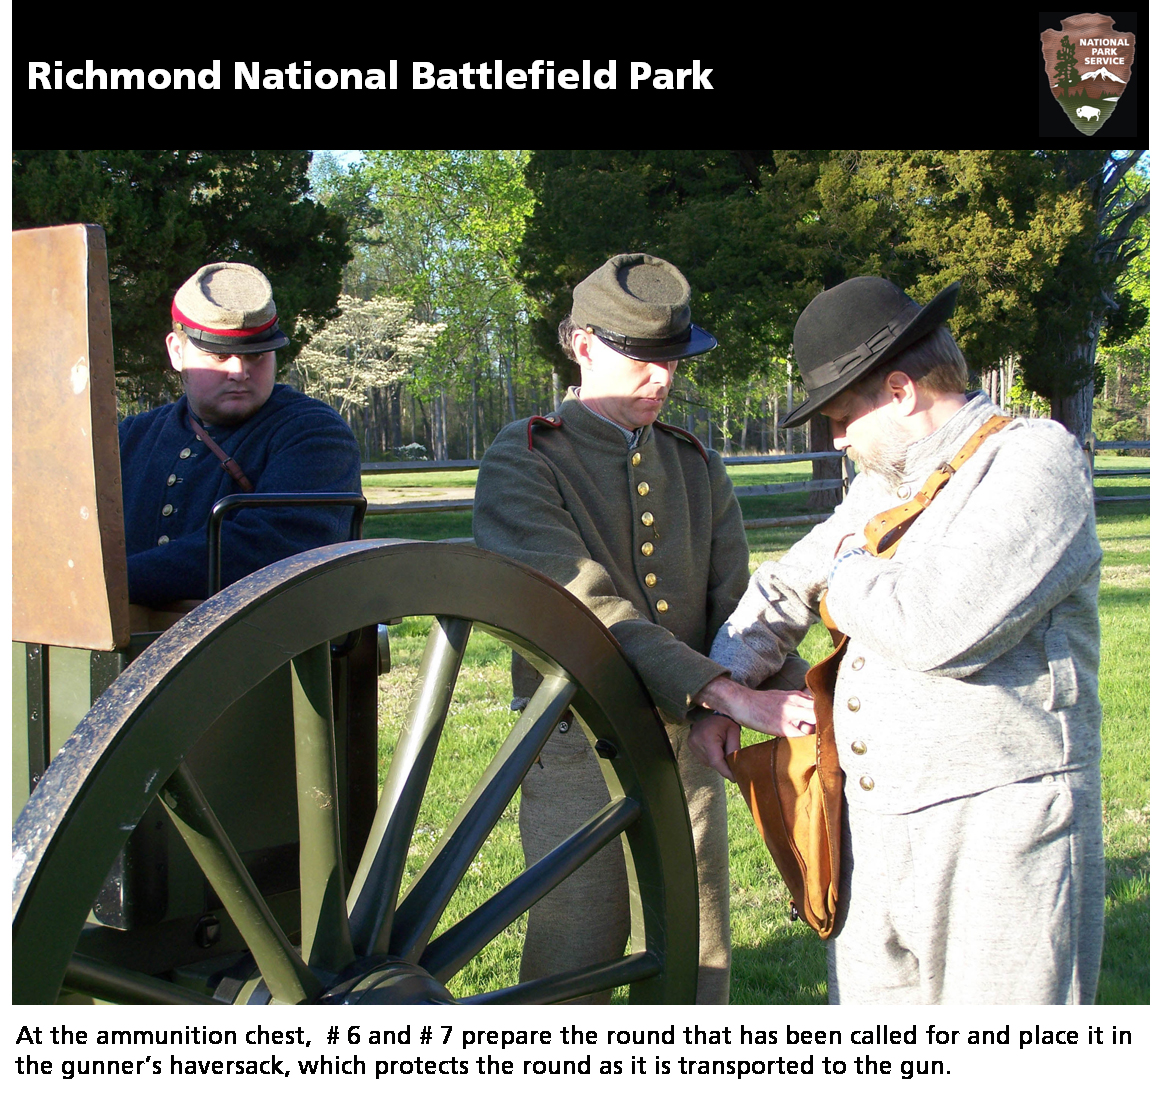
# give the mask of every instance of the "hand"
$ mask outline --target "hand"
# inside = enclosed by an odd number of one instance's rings
[[[740,748],[740,726],[726,716],[707,716],[693,724],[688,741],[688,745],[693,754],[701,763],[718,771],[729,781],[735,780],[726,758]]]
[[[789,736],[809,734],[815,731],[815,715],[812,695],[806,690],[754,690],[739,684],[729,677],[718,677],[705,686],[694,698],[694,702],[727,715],[744,726],[775,736]]]
[[[747,727],[766,733],[771,736],[791,736],[811,734],[815,731],[815,715],[813,698],[808,690],[790,691],[746,689],[737,719]]]

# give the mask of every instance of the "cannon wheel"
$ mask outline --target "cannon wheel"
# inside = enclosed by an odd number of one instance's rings
[[[615,642],[584,605],[548,579],[517,563],[464,545],[376,542],[333,545],[271,565],[213,597],[160,637],[107,689],[51,764],[14,828],[13,999],[22,1003],[53,1003],[62,987],[112,1001],[140,1003],[205,1003],[222,1001],[133,962],[129,949],[114,962],[84,954],[82,932],[95,896],[125,840],[154,798],[160,800],[222,903],[221,919],[249,953],[254,974],[240,996],[245,1002],[452,1002],[449,981],[489,941],[609,841],[623,834],[632,893],[632,953],[611,962],[485,993],[466,1001],[549,1003],[627,984],[632,1003],[692,1002],[695,995],[697,946],[695,866],[687,810],[667,738],[647,694]],[[301,884],[287,920],[260,894],[183,759],[222,711],[288,661],[293,670]],[[331,724],[328,646],[347,631],[408,616],[434,616],[416,687],[356,878],[347,886],[341,862]],[[548,735],[570,705],[593,733],[612,801],[548,856],[456,923],[435,935],[443,911]],[[526,656],[545,679],[413,884],[400,895],[407,851],[471,628],[485,629]]]

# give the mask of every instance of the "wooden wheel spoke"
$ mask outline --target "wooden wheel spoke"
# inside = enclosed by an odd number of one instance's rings
[[[547,1004],[563,1002],[597,992],[659,976],[664,968],[660,960],[653,952],[646,951],[616,960],[602,962],[580,969],[458,1000],[467,1004]]]
[[[387,952],[392,932],[392,923],[411,839],[451,700],[471,628],[470,621],[450,617],[437,617],[429,634],[408,715],[386,778],[366,847],[348,899],[354,953],[361,956]]]
[[[413,962],[421,954],[448,902],[576,692],[577,686],[563,671],[545,677],[523,713],[452,822],[395,913],[390,952]]]
[[[503,929],[558,885],[628,827],[642,812],[642,806],[632,798],[622,798],[607,805],[572,835],[478,908],[429,944],[420,959],[420,965],[438,980],[445,983]]]
[[[292,692],[300,847],[302,953],[309,964],[334,973],[343,970],[353,959],[344,884],[332,696],[331,657],[327,641],[296,657],[292,663]]]
[[[317,997],[322,986],[293,947],[269,910],[262,896],[186,765],[182,762],[160,792],[160,798],[189,849],[245,939],[274,998],[282,1002],[295,1003]]]

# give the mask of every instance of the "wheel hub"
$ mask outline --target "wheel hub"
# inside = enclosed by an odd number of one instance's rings
[[[372,968],[336,985],[322,997],[321,1002],[330,1005],[370,1004],[375,1005],[411,1005],[452,1004],[456,1001],[449,991],[425,970],[417,965],[393,958],[385,958],[374,963]]]

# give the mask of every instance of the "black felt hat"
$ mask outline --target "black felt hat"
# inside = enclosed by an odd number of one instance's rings
[[[808,397],[779,423],[784,428],[801,425],[835,396],[874,369],[899,354],[948,319],[955,310],[960,284],[953,282],[923,307],[892,283],[880,277],[864,276],[851,279],[819,294],[800,315],[794,331],[794,354]]]
[[[681,272],[665,260],[644,253],[627,253],[614,256],[574,288],[572,316],[573,325],[592,333],[609,347],[631,359],[643,361],[661,361],[692,357],[716,347],[717,341],[710,333],[691,323],[690,298],[691,288]]]

